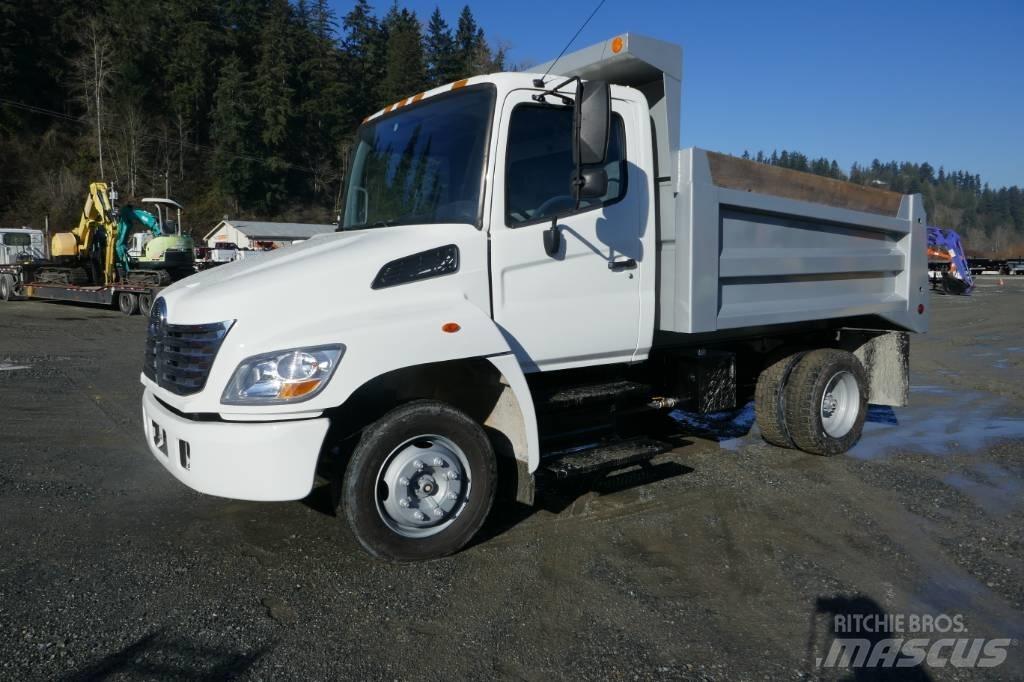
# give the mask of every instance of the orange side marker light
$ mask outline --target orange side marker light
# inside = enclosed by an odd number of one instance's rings
[[[441,330],[446,333],[455,333],[460,331],[461,327],[458,323],[452,322],[448,322],[442,325]]]
[[[622,50],[624,46],[624,42],[622,36],[618,36],[613,38],[611,42],[611,49],[614,54],[618,54]]]

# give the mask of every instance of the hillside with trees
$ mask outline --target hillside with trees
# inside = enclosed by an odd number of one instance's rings
[[[186,205],[186,226],[200,234],[224,215],[330,222],[337,211],[346,158],[355,128],[365,116],[394,101],[446,82],[505,68],[503,48],[490,44],[467,5],[457,17],[444,17],[438,9],[425,19],[394,4],[380,17],[366,0],[359,0],[344,17],[335,17],[327,0],[83,0],[0,0],[0,225],[41,225],[46,214],[55,230],[75,225],[90,180],[113,181],[123,198],[168,194]]]
[[[379,15],[367,0],[358,0],[346,15],[337,17],[323,0],[0,0],[0,225],[41,225],[47,214],[54,230],[74,226],[89,182],[101,178],[114,183],[123,197],[168,194],[186,205],[186,226],[200,234],[224,216],[330,222],[339,210],[345,166],[354,131],[363,117],[403,97],[461,78],[508,68],[504,49],[487,38],[467,5],[457,17],[446,17],[437,9],[426,18],[393,4]],[[992,189],[977,174],[919,163],[873,162],[843,170],[833,159],[810,159],[796,151],[755,154],[763,162],[900,191],[922,191],[932,223],[959,229],[973,251],[1009,254],[1024,241],[1024,198],[1019,187]]]

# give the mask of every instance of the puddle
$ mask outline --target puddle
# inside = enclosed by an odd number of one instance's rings
[[[755,410],[753,401],[739,409],[705,414],[689,412],[681,410],[674,410],[669,414],[688,434],[716,441],[724,449],[735,451],[747,441],[755,419]]]
[[[1024,439],[1024,416],[1009,416],[1013,411],[1006,402],[980,392],[956,391],[937,385],[916,385],[911,388],[911,405],[903,408],[870,405],[862,438],[849,454],[859,459],[869,460],[883,457],[892,450],[901,449],[941,456],[953,451],[974,452],[995,441],[1005,439]],[[739,409],[707,414],[675,410],[669,414],[687,434],[718,442],[721,448],[732,451],[756,440],[751,432],[755,419],[754,405],[752,401]],[[987,478],[1005,480],[1005,473],[994,472],[991,476],[982,471]],[[978,484],[988,489],[1004,484]],[[1018,486],[1013,494],[1019,496],[1021,491]]]
[[[1003,468],[993,463],[982,463],[972,469],[983,481],[956,472],[944,477],[944,483],[967,495],[978,506],[991,516],[1002,516],[1022,504],[1022,494],[1024,487],[1021,480]]]
[[[1006,402],[983,393],[967,391],[956,392],[937,386],[922,385],[912,387],[911,405],[903,408],[888,408],[871,406],[861,441],[850,451],[851,455],[860,459],[876,459],[897,448],[938,455],[943,455],[955,450],[972,452],[982,448],[995,440],[1024,438],[1024,417],[1009,416]]]

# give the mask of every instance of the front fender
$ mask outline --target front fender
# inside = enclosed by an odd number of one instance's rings
[[[525,452],[516,451],[517,457],[526,461],[531,472],[535,470],[539,462],[539,442],[536,419],[531,393],[525,377],[506,340],[491,318],[463,297],[423,302],[403,310],[381,310],[359,325],[354,325],[342,341],[346,344],[345,354],[330,384],[308,407],[324,409],[343,404],[364,384],[387,373],[411,367],[456,360],[486,358],[503,376],[516,401],[523,428]],[[458,326],[457,331],[445,331],[441,328],[452,323]]]

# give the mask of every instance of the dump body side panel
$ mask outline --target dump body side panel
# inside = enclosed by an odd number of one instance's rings
[[[924,209],[919,195],[902,195],[758,164],[697,149],[680,151],[680,189],[676,203],[674,232],[661,234],[660,330],[693,333],[807,321],[877,315],[898,328],[923,332],[927,319],[917,308],[928,297]]]

